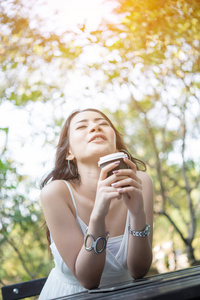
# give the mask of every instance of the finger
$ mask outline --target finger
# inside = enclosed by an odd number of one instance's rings
[[[134,171],[136,172],[137,171],[137,167],[136,164],[129,159],[128,158],[124,158],[124,162]]]
[[[122,199],[122,195],[120,193],[119,196],[118,195],[117,199],[120,200]]]
[[[119,180],[121,179],[118,177],[123,177],[121,176],[127,177],[127,176],[132,178],[133,179],[137,181],[141,184],[142,184],[142,181],[141,180],[132,169],[119,169],[121,170],[116,170],[112,172],[116,175],[116,179]]]
[[[114,162],[109,164],[102,168],[101,170],[99,179],[102,180],[106,179],[109,171],[110,171],[120,164],[120,161],[116,161]]]
[[[125,194],[128,193],[126,194],[137,191],[138,189],[137,188],[132,186],[130,186],[126,187],[128,186],[124,187],[117,188],[117,192],[120,194]]]
[[[105,181],[106,185],[108,185],[113,186],[111,185],[121,180],[127,179],[129,177],[127,176],[115,176],[115,174],[112,175],[108,177],[107,177]]]
[[[111,186],[117,189],[121,187],[128,186],[132,186],[138,189],[142,189],[142,187],[141,183],[129,177],[118,181],[111,184]]]
[[[108,199],[112,199],[117,198],[119,200],[120,200],[122,196],[120,192],[116,190],[114,191],[116,192],[110,192],[108,195]]]
[[[115,188],[110,185],[111,186],[105,186],[99,190],[100,193],[104,195],[103,198],[109,200],[113,198],[115,198],[119,197],[120,194],[119,193],[116,188]]]
[[[119,200],[123,197],[122,196],[120,192],[121,191],[117,191],[119,190],[115,188],[111,186],[107,188],[107,196],[109,199],[113,198],[111,199],[116,198]]]

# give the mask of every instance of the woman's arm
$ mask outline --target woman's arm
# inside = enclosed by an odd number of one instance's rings
[[[73,207],[69,199],[71,199],[70,194],[66,185],[63,181],[57,180],[58,181],[53,181],[44,187],[41,193],[41,202],[47,224],[59,253],[73,274],[84,288],[90,289],[98,287],[100,282],[101,276],[104,268],[106,251],[98,254],[93,251],[87,252],[83,244],[84,240],[83,235],[76,221],[75,213],[73,212]],[[110,203],[112,199],[118,197],[119,193],[110,185],[114,180],[110,177],[107,178],[107,173],[117,165],[114,163],[107,166],[101,170],[96,196],[88,227],[88,233],[93,235],[95,240],[99,237],[106,237],[105,218],[109,210]]]
[[[127,260],[127,265],[130,273],[133,278],[140,278],[146,275],[150,267],[152,260],[152,247],[153,225],[153,199],[154,195],[153,188],[153,183],[151,178],[146,172],[137,171],[134,163],[127,159],[125,161],[130,167],[130,169],[119,170],[116,174],[118,181],[115,185],[115,189],[119,190],[128,209],[130,214],[130,226],[132,230],[139,231],[143,231],[148,223],[151,227],[150,235],[146,237],[134,236],[129,233],[128,247]]]
[[[148,272],[151,265],[152,259],[152,249],[153,227],[153,196],[154,194],[153,189],[153,185],[151,177],[147,173],[139,172],[141,174],[138,176],[142,181],[143,209],[139,210],[135,215],[130,212],[130,225],[131,229],[138,231],[143,231],[147,223],[151,228],[150,235],[146,237],[140,237],[134,236],[129,233],[128,253],[127,258],[127,263],[131,276],[136,279],[145,276]]]
[[[80,283],[84,287],[88,289],[98,287],[105,262],[105,251],[100,254],[96,254],[94,251],[88,252],[85,249],[83,245],[84,239],[83,235],[76,221],[75,215],[72,212],[69,205],[70,194],[65,183],[61,181],[53,181],[42,190],[41,197],[41,202],[47,224],[55,244],[62,258],[70,270]],[[88,230],[88,232],[92,233],[94,237],[105,236],[105,232],[103,222],[96,219],[97,220],[91,218]]]

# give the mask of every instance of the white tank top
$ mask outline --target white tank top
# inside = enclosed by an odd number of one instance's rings
[[[107,251],[108,250],[115,256],[116,256],[120,248],[121,243],[123,238],[123,235],[118,236],[114,237],[108,239],[107,247]]]
[[[107,247],[106,252],[106,258],[104,270],[101,277],[100,286],[109,285],[122,282],[127,281],[132,279],[128,271],[126,263],[128,242],[128,233],[129,213],[127,213],[127,217],[125,229],[123,236],[119,236],[108,239]],[[53,268],[49,275],[47,280],[40,295],[39,300],[45,300],[68,295],[80,292],[85,290],[71,272],[58,251],[54,242],[51,237],[51,244],[50,246],[52,254],[54,258],[55,268]],[[88,226],[82,221],[78,215],[77,207],[75,201],[70,185],[67,181],[64,181],[68,188],[71,196],[72,201],[74,205],[76,213],[76,220],[84,236]]]

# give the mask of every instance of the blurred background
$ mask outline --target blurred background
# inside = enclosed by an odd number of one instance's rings
[[[64,121],[73,110],[81,108],[91,107],[100,109],[109,116],[115,125],[123,135],[131,153],[146,162],[155,186],[153,261],[149,274],[161,273],[200,264],[200,2],[196,0],[141,0],[45,0],[0,0],[0,200],[0,286],[47,276],[53,264],[46,241],[44,221],[39,200],[41,178],[52,169],[59,134]]]

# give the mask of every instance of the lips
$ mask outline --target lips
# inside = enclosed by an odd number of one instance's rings
[[[90,140],[88,141],[91,142],[95,140],[101,140],[99,139],[107,140],[105,136],[102,134],[97,134],[93,136],[92,136]]]

